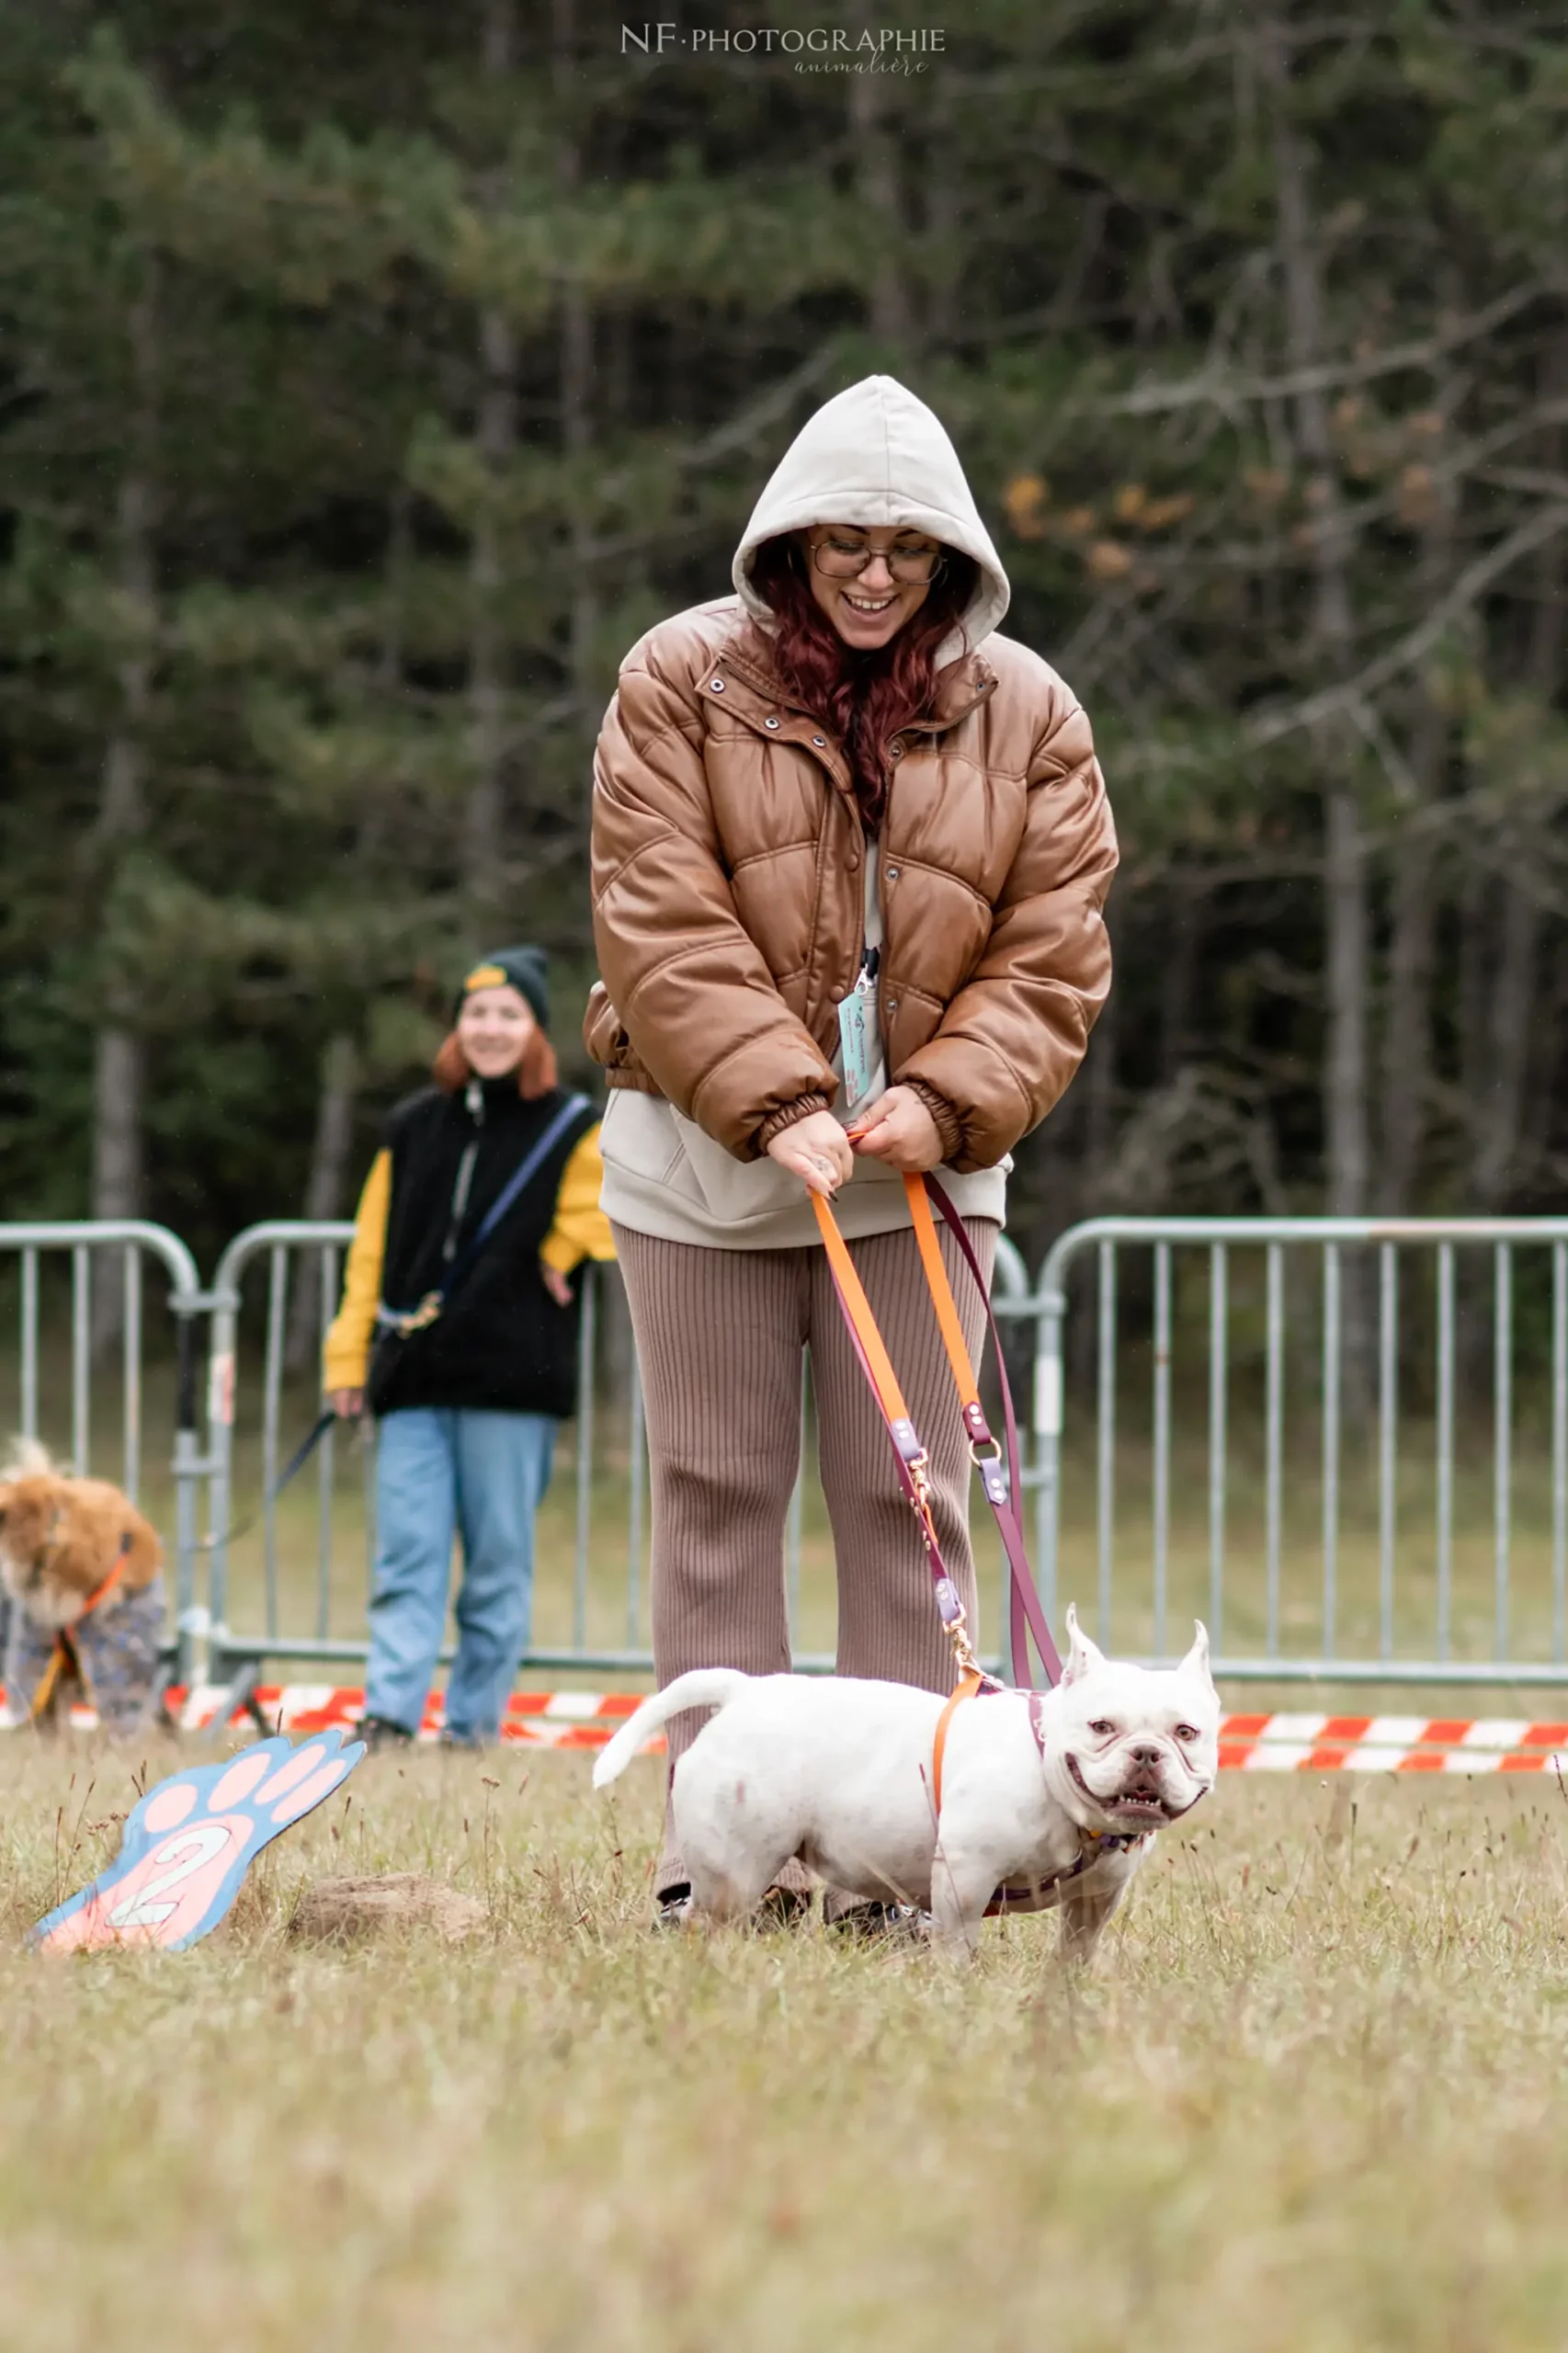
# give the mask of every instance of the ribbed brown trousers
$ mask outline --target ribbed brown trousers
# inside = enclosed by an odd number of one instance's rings
[[[835,1543],[838,1589],[837,1671],[949,1690],[952,1668],[914,1516],[896,1478],[890,1443],[844,1326],[823,1250],[733,1251],[655,1239],[615,1225],[613,1232],[642,1369],[652,1474],[652,1613],[655,1667],[661,1687],[694,1667],[729,1665],[757,1675],[790,1669],[783,1538],[798,1466],[802,1350],[809,1347],[818,1428],[818,1462]],[[944,1559],[974,1622],[975,1582],[968,1529],[969,1458],[951,1378],[910,1229],[853,1242],[850,1251],[933,1467],[934,1513]],[[941,1242],[972,1358],[978,1357],[984,1320],[972,1279],[944,1227]],[[705,1711],[690,1711],[670,1722],[670,1766],[703,1726]],[[993,1221],[971,1221],[967,1230],[989,1279],[998,1230]],[[667,1814],[659,1889],[686,1879]]]

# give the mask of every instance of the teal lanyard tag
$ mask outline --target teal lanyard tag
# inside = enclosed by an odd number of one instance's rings
[[[859,977],[853,991],[837,1006],[842,1071],[847,1108],[852,1111],[869,1090],[881,1057],[877,1034],[876,1000],[877,950],[869,950]]]

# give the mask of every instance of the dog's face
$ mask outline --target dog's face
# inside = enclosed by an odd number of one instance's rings
[[[1066,1616],[1071,1645],[1062,1681],[1041,1719],[1047,1733],[1046,1764],[1052,1790],[1081,1827],[1099,1834],[1129,1834],[1161,1828],[1184,1814],[1211,1788],[1217,1772],[1221,1704],[1210,1675],[1207,1632],[1199,1621],[1193,1647],[1176,1668],[1154,1670],[1108,1660],[1081,1630],[1071,1607]]]
[[[70,1624],[93,1587],[80,1584],[83,1564],[76,1547],[62,1541],[66,1533],[67,1507],[63,1481],[49,1473],[18,1477],[0,1486],[0,1574],[16,1601],[37,1622],[53,1627]]]
[[[68,1479],[51,1472],[28,1472],[0,1481],[0,1579],[33,1622],[54,1630],[73,1624],[89,1598],[122,1559],[121,1585],[128,1590],[145,1585],[157,1574],[161,1553],[155,1532],[118,1490],[100,1481]]]

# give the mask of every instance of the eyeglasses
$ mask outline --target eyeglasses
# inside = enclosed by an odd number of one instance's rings
[[[892,578],[902,585],[927,585],[935,578],[944,561],[944,549],[938,544],[910,547],[877,548],[861,540],[829,534],[811,544],[813,565],[826,576],[840,579],[858,578],[879,555],[886,562]]]

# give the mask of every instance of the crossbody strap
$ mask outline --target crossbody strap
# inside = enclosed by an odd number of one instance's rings
[[[474,1235],[453,1260],[443,1279],[413,1311],[396,1311],[381,1304],[377,1311],[377,1326],[406,1337],[436,1321],[478,1261],[506,1216],[571,1126],[590,1107],[586,1097],[575,1094],[568,1098],[541,1135],[530,1148],[485,1215]]]

